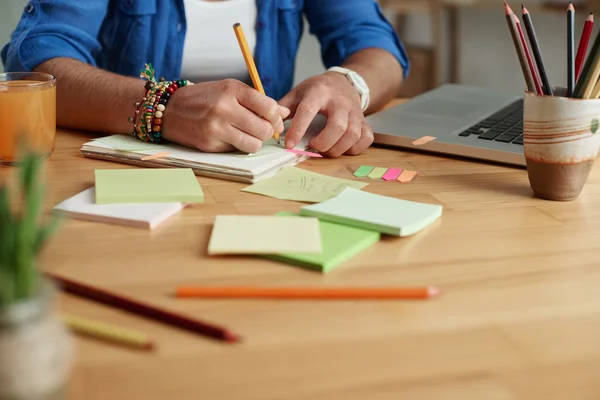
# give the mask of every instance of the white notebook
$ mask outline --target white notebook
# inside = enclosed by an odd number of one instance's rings
[[[266,141],[259,153],[248,155],[242,152],[232,153],[208,153],[170,143],[157,145],[140,141],[128,135],[114,135],[105,138],[101,138],[85,143],[81,149],[82,154],[87,157],[120,162],[142,166],[163,168],[167,167],[190,168],[198,175],[242,182],[253,183],[274,175],[283,167],[296,165],[308,157],[304,155],[299,155],[288,151],[274,141]],[[295,149],[304,150],[308,147],[308,140],[323,129],[326,123],[326,117],[318,115],[310,126],[306,134]],[[149,160],[141,160],[146,156],[150,156],[159,153],[169,153],[161,157]],[[286,121],[285,126],[287,130],[292,121]]]
[[[58,214],[77,219],[123,225],[128,226],[152,229],[160,224],[181,210],[185,207],[185,203],[141,203],[115,204],[101,205],[95,204],[95,188],[93,187],[70,198],[55,206],[54,209]]]

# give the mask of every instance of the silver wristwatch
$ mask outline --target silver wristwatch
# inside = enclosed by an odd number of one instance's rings
[[[369,93],[369,88],[364,79],[356,72],[346,68],[335,66],[328,69],[327,71],[336,72],[345,75],[354,88],[358,91],[361,99],[361,106],[363,113],[368,107],[370,98]]]

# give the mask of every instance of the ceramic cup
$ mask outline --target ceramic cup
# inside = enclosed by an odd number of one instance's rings
[[[537,95],[530,92],[525,92],[524,99],[524,151],[530,185],[535,195],[545,199],[561,201],[573,200],[578,197],[586,182],[591,168],[600,148],[600,99],[579,99],[559,97],[565,93],[564,88],[557,88],[554,96]]]

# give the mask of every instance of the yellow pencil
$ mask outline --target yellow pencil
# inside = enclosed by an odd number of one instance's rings
[[[72,330],[77,333],[96,338],[123,345],[150,350],[154,349],[154,344],[148,336],[141,332],[112,325],[84,318],[71,315],[63,314],[60,319]]]
[[[246,39],[244,32],[240,23],[235,23],[233,26],[234,31],[244,59],[251,79],[255,89],[265,95],[265,92],[259,75]],[[279,133],[275,132],[273,136],[275,140],[279,142]]]

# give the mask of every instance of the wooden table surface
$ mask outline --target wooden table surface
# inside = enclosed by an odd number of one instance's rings
[[[244,336],[243,344],[224,344],[72,296],[60,295],[60,310],[142,330],[154,336],[159,348],[152,354],[78,338],[75,365],[70,386],[70,399],[136,399],[387,400],[417,400],[600,399],[600,167],[597,163],[580,198],[567,204],[533,198],[525,170],[403,151],[372,147],[361,156],[306,160],[299,167],[334,176],[352,178],[347,165],[367,164],[420,170],[421,175],[410,184],[373,181],[363,190],[404,199],[443,204],[443,218],[422,232],[409,238],[386,238],[327,275],[258,258],[238,257],[210,258],[205,254],[212,222],[217,214],[271,214],[282,210],[297,211],[302,204],[239,191],[245,184],[199,177],[206,202],[186,209],[154,231],[72,220],[64,223],[43,254],[43,268],[227,327]],[[180,284],[229,285],[437,285],[445,294],[431,301],[340,301],[176,300],[168,293]],[[133,168],[126,165],[82,158],[78,149],[92,135],[60,131],[56,149],[46,168],[50,190],[48,207],[93,185],[96,168]]]

